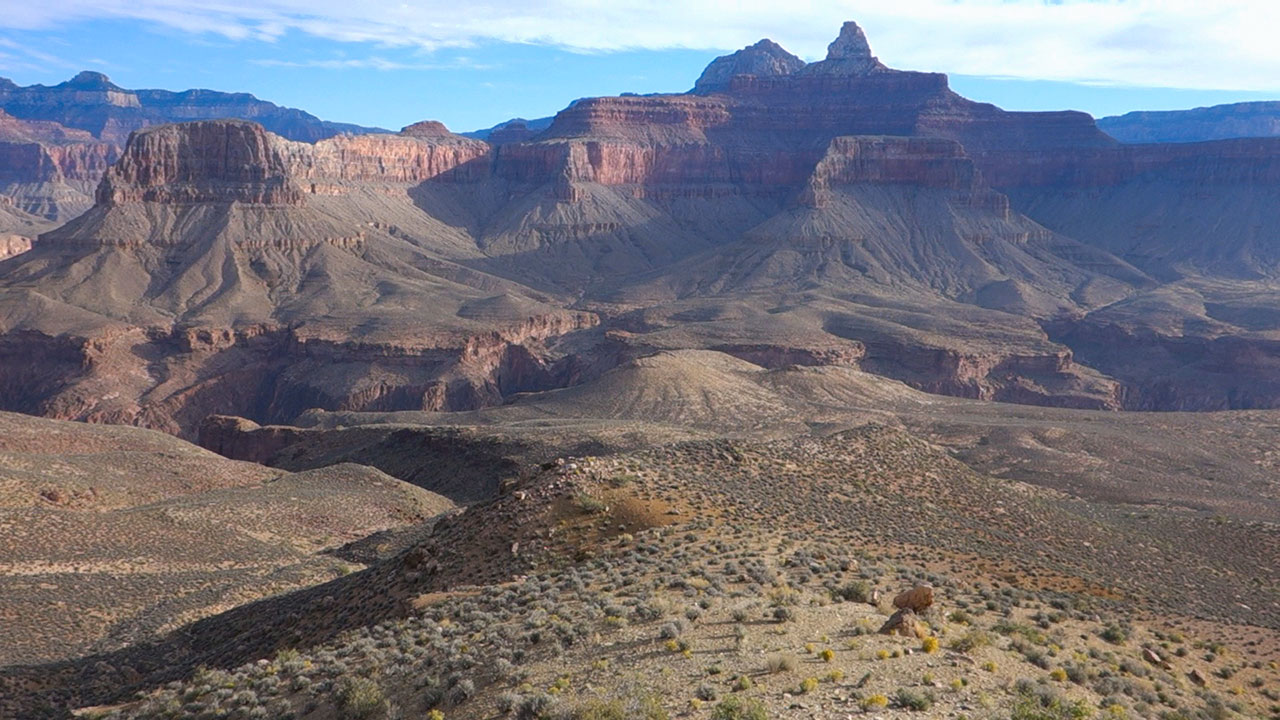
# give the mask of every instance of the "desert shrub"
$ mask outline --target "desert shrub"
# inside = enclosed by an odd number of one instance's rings
[[[820,659],[824,662],[829,663],[833,661],[835,657],[834,651],[829,648],[822,650],[819,654]]]
[[[458,705],[474,695],[475,689],[474,682],[469,679],[462,679],[450,688],[445,694],[446,703],[452,706]]]
[[[1025,688],[1021,688],[1011,713],[1010,720],[1084,720],[1092,715],[1092,708],[1084,701],[1071,701],[1050,690],[1040,691],[1029,691]]]
[[[851,581],[839,586],[832,591],[832,595],[837,599],[849,602],[867,603],[870,599],[872,591],[870,584],[865,581],[859,580]]]
[[[935,653],[939,647],[939,642],[937,638],[938,637],[930,636],[922,639],[921,649],[926,653]]]
[[[897,707],[914,711],[927,711],[933,704],[935,700],[932,692],[911,690],[906,688],[901,688],[895,696],[895,704]]]
[[[812,692],[818,688],[819,682],[816,677],[809,677],[802,680],[799,689],[801,694]]]
[[[339,707],[345,717],[355,720],[378,720],[388,717],[391,713],[391,705],[380,685],[371,678],[350,676],[342,678],[338,683],[336,695]]]
[[[545,694],[537,694],[523,697],[516,708],[516,720],[539,720],[549,714],[556,705],[555,698]]]
[[[1119,625],[1115,624],[1110,624],[1104,628],[1100,635],[1101,638],[1113,644],[1122,645],[1127,641],[1129,633],[1126,629]]]
[[[766,659],[766,670],[770,673],[774,674],[792,671],[797,667],[798,662],[795,656],[787,654],[778,653],[770,655]]]
[[[981,630],[970,630],[950,643],[951,648],[959,652],[968,654],[980,648],[991,645],[992,639],[989,633]]]
[[[739,692],[748,690],[754,687],[754,683],[748,675],[740,675],[735,680],[733,686],[733,690]]]
[[[866,711],[870,711],[887,707],[889,702],[888,698],[882,694],[873,694],[861,700],[860,706]]]
[[[669,715],[663,707],[659,698],[655,694],[637,689],[633,689],[619,696],[605,700],[592,700],[577,705],[567,715],[572,720],[669,720]]]
[[[768,713],[765,707],[759,700],[732,695],[719,702],[714,708],[711,716],[712,720],[768,720]]]
[[[579,493],[574,496],[574,505],[581,511],[588,514],[596,514],[604,511],[607,507],[605,502],[586,493]]]

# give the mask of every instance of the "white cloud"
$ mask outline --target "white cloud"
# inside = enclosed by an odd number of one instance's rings
[[[364,58],[342,58],[299,60],[260,59],[249,61],[254,64],[265,67],[314,68],[335,70],[352,69],[369,69],[387,71],[453,70],[457,69],[478,70],[492,69],[497,66],[474,63],[464,59],[440,63],[422,63],[404,62],[375,56]]]
[[[132,0],[22,0],[7,3],[0,27],[49,28],[84,19],[132,19],[201,34],[214,33],[233,39],[277,39],[291,30],[333,40],[434,50],[492,41],[546,44],[581,51],[678,48],[733,49],[769,36],[803,57],[818,59],[843,19],[857,19],[865,28],[878,55],[891,66],[977,75],[1200,89],[1280,90],[1280,45],[1273,36],[1280,25],[1280,4],[1274,0],[850,0],[767,0],[658,2],[649,0],[483,0],[476,3],[433,0]]]

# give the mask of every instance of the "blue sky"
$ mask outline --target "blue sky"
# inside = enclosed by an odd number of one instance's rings
[[[801,11],[779,14],[774,3],[710,3],[691,0],[677,4],[616,2],[598,5],[585,0],[557,0],[538,10],[497,1],[466,6],[366,0],[361,15],[337,0],[274,0],[189,4],[179,0],[48,0],[38,5],[19,1],[17,12],[0,16],[0,74],[21,84],[62,82],[80,69],[99,70],[123,87],[206,88],[247,92],[333,120],[396,128],[423,119],[439,119],[456,131],[485,127],[514,116],[535,117],[552,114],[578,96],[687,90],[710,59],[769,35],[808,60],[820,59],[843,18],[862,21],[876,53],[891,67],[951,72],[953,87],[962,94],[1011,109],[1081,109],[1100,116],[1138,109],[1171,109],[1244,100],[1280,99],[1280,50],[1256,26],[1280,19],[1272,4],[1227,0],[1206,12],[1201,2],[1130,0],[899,0],[891,12],[881,3],[796,1]]]

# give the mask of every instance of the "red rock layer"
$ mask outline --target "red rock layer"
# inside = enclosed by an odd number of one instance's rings
[[[226,121],[208,121],[158,127],[134,133],[120,160],[104,178],[97,192],[97,202],[103,206],[142,201],[181,204],[232,202],[279,205],[295,205],[301,202],[302,192],[289,180],[289,168],[278,145],[262,127],[253,123]]]
[[[995,151],[977,154],[975,159],[992,185],[1000,188],[1039,187],[1085,188],[1118,185],[1143,175],[1157,174],[1164,180],[1210,183],[1237,183],[1274,184],[1280,181],[1280,138],[1249,138],[1196,143],[1118,146],[1106,148],[1067,148],[1050,151]]]
[[[353,182],[410,184],[425,181],[487,156],[487,143],[419,128],[406,135],[338,136],[312,145],[285,141],[251,122],[225,120],[196,122],[148,129],[134,134],[119,163],[106,175],[98,192],[98,203],[105,205],[144,201],[180,204],[236,202],[271,205],[301,205],[304,192],[342,192],[336,185]],[[487,162],[476,170],[487,174]]]

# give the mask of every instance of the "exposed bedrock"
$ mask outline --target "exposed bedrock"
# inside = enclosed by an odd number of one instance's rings
[[[1163,335],[1149,329],[1082,322],[1051,324],[1048,329],[1055,340],[1071,346],[1080,360],[1116,379],[1122,384],[1122,407],[1131,410],[1181,411],[1211,411],[1235,409],[1263,409],[1280,407],[1280,340],[1233,336],[1210,337],[1189,335],[1179,336]]]
[[[0,394],[5,409],[58,418],[139,425],[191,437],[200,421],[210,414],[237,414],[263,423],[286,422],[307,409],[464,411],[499,404],[512,393],[558,388],[575,382],[585,363],[574,355],[551,352],[546,345],[561,336],[591,328],[598,321],[592,314],[581,313],[529,318],[525,323],[434,347],[360,344],[301,338],[289,329],[249,328],[237,330],[193,329],[172,331],[129,329],[85,339],[28,332],[0,335]]]

